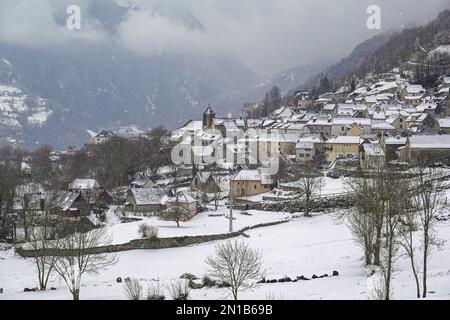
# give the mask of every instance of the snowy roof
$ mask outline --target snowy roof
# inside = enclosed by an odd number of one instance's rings
[[[372,124],[371,128],[373,129],[384,130],[395,130],[395,127],[388,123],[389,122],[383,121],[374,121]]]
[[[45,191],[42,185],[38,183],[30,183],[26,184],[20,185],[15,188],[15,192],[16,196],[24,197],[26,194],[33,194],[44,193]]]
[[[440,128],[450,128],[450,118],[440,118],[442,119],[438,119],[439,124]]]
[[[167,203],[194,203],[198,201],[195,199],[185,191],[183,191],[176,194],[176,195],[167,200]]]
[[[131,189],[131,192],[135,200],[137,205],[160,204],[164,203],[164,201],[168,198],[166,190],[153,188],[154,189]]]
[[[263,184],[270,184],[273,182],[270,176],[265,175],[261,174],[260,170],[241,170],[232,176],[231,180],[234,181],[260,181],[262,185]]]
[[[291,123],[287,129],[292,130],[300,130],[305,129],[303,128],[307,125],[306,124],[300,123],[292,123],[292,125]]]
[[[407,140],[407,138],[406,137],[396,136],[394,137],[386,137],[385,140],[385,144],[388,145],[405,145]]]
[[[98,182],[94,179],[76,179],[69,185],[69,189],[78,190],[90,190],[95,188],[99,188],[99,186]]]
[[[338,137],[328,140],[327,143],[332,144],[359,144],[363,141],[362,140],[359,136],[338,136]]]
[[[201,130],[203,127],[203,122],[201,121],[196,120],[192,120],[187,123],[181,128],[179,129],[182,131],[194,131]]]
[[[286,118],[291,116],[293,115],[293,111],[288,107],[281,107],[273,112],[273,116],[278,117]]]
[[[137,186],[141,187],[143,186],[151,180],[150,177],[142,176],[137,177],[132,183],[133,186]]]
[[[336,104],[327,104],[323,106],[323,110],[326,111],[332,111],[336,108]]]
[[[425,89],[421,86],[423,85],[408,85],[405,89],[408,94],[415,94],[424,93],[425,91]]]
[[[367,88],[365,87],[360,87],[358,88],[350,94],[353,95],[358,95],[363,94],[367,92]]]
[[[376,103],[378,101],[376,96],[368,96],[364,97],[364,100],[367,102],[372,103]]]
[[[410,137],[410,144],[411,148],[428,149],[450,149],[450,135],[414,135]]]
[[[450,88],[449,87],[445,87],[441,89],[438,91],[438,94],[444,93],[448,93],[450,92]]]
[[[330,118],[313,118],[306,124],[309,126],[331,126],[332,122],[332,119]]]
[[[306,142],[321,143],[322,141],[320,134],[303,134],[298,140],[298,142]]]
[[[247,119],[247,126],[252,128],[261,126],[263,121],[264,120],[258,119]]]
[[[437,108],[437,104],[433,103],[422,103],[416,107],[416,108],[418,112],[423,112],[427,110],[435,110]]]
[[[426,94],[421,94],[423,95],[416,95],[418,96],[411,95],[405,96],[404,99],[407,100],[415,100],[420,99]]]
[[[298,140],[298,135],[296,134],[282,134],[266,133],[262,133],[259,137],[259,141],[263,142],[267,141],[274,142],[280,142],[278,143],[287,142],[296,143]]]
[[[115,136],[115,134],[110,130],[103,130],[94,137],[101,138],[110,138]]]
[[[296,149],[313,149],[314,147],[314,143],[312,142],[305,141],[301,142],[298,142],[296,145]]]
[[[69,210],[75,201],[81,196],[79,193],[75,192],[65,191],[61,191],[58,195],[56,201],[57,206],[61,208],[64,211]]]
[[[351,125],[354,123],[358,124],[360,126],[370,126],[371,124],[371,120],[366,118],[334,118],[332,123],[334,124],[332,125]]]
[[[366,155],[373,156],[384,156],[385,154],[383,150],[379,144],[369,144],[367,143],[363,145],[364,153],[365,151]]]
[[[201,183],[205,183],[211,175],[211,172],[197,172],[196,175],[200,180]]]
[[[223,122],[223,126],[224,126],[226,131],[238,131],[240,130],[237,125],[235,121],[231,120],[228,120]]]
[[[372,115],[373,119],[378,120],[382,120],[386,119],[386,114],[384,110],[378,111],[375,110]]]

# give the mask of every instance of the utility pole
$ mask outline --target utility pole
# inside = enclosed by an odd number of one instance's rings
[[[229,232],[232,233],[233,231],[233,203],[231,199],[230,201],[230,206],[229,223]]]

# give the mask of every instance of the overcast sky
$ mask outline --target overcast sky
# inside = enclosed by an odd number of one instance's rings
[[[441,9],[450,7],[450,0],[245,0],[119,0],[123,2],[131,2],[145,10],[132,12],[123,20],[114,33],[108,32],[94,19],[85,15],[86,8],[95,0],[0,0],[0,42],[22,46],[39,47],[67,47],[77,41],[96,43],[108,43],[131,50],[141,55],[150,55],[162,52],[177,53],[213,54],[217,52],[229,52],[234,54],[263,78],[295,66],[322,60],[336,59],[347,55],[358,43],[379,33],[390,29],[422,24],[434,18]],[[154,7],[165,7],[177,12],[191,14],[204,26],[204,30],[190,28],[171,17],[155,14]],[[76,32],[67,30],[60,20],[65,18],[65,10],[69,4],[79,4],[82,8],[82,29]],[[368,6],[376,4],[381,8],[381,30],[369,30],[366,25]]]

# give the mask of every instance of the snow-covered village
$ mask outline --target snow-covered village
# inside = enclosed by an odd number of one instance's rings
[[[413,27],[368,40],[336,63],[316,72],[302,82],[285,88],[273,82],[234,109],[228,109],[214,99],[203,101],[190,110],[187,117],[170,110],[168,117],[184,119],[175,125],[163,121],[146,129],[139,125],[117,121],[117,125],[102,124],[96,127],[91,120],[80,120],[75,129],[70,124],[71,113],[62,106],[52,109],[56,100],[43,91],[30,93],[32,87],[12,79],[22,70],[8,54],[13,49],[5,44],[0,30],[0,141],[5,142],[0,149],[0,300],[450,300],[450,11],[446,10]],[[73,140],[67,147],[47,144],[37,129],[65,138],[81,130],[84,141]],[[104,110],[99,117],[113,117],[113,111]],[[26,143],[27,135],[36,140],[33,146]],[[62,132],[46,129],[49,122]],[[362,49],[374,46],[378,44],[362,57]],[[98,99],[107,91],[95,93]]]

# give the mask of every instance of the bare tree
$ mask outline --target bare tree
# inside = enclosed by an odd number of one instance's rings
[[[262,255],[258,250],[252,249],[244,242],[234,241],[236,242],[227,241],[226,243],[217,245],[214,256],[208,256],[206,262],[210,269],[210,277],[224,283],[229,283],[229,289],[236,301],[238,297],[238,292],[254,287],[254,281],[262,277],[263,273],[262,269],[263,259]]]
[[[220,199],[221,193],[222,192],[221,187],[225,180],[225,176],[224,175],[216,174],[212,176],[216,184],[216,186],[214,189],[214,201],[215,209],[217,212]]]
[[[400,246],[401,222],[403,221],[405,214],[409,207],[406,203],[408,196],[408,185],[405,180],[400,174],[391,171],[382,177],[384,183],[383,194],[382,198],[385,199],[385,211],[384,215],[385,235],[383,252],[382,253],[383,257],[380,265],[385,281],[385,300],[389,300],[392,292],[391,283],[392,277],[394,270],[394,264],[397,259]]]
[[[0,237],[9,240],[15,241],[17,236],[16,231],[16,222],[12,214],[15,194],[16,192],[16,188],[20,183],[20,171],[17,165],[10,161],[4,161],[4,163],[0,163]]]
[[[168,287],[169,293],[173,300],[188,300],[190,292],[189,284],[189,280],[176,280],[178,281],[171,282],[169,286]]]
[[[425,166],[419,166],[414,169],[414,176],[412,179],[412,184],[414,192],[413,197],[414,204],[419,216],[419,221],[423,234],[422,244],[423,250],[422,264],[423,270],[422,287],[422,296],[424,299],[427,295],[427,289],[428,263],[433,246],[439,248],[442,243],[435,233],[435,226],[438,221],[438,219],[443,202],[443,191],[441,176],[436,170],[424,167]]]
[[[386,198],[389,194],[385,192],[385,183],[387,175],[382,168],[378,168],[377,172],[372,177],[366,178],[355,178],[348,180],[347,185],[349,191],[354,197],[356,203],[352,214],[347,215],[348,220],[356,239],[360,241],[361,246],[365,249],[365,261],[367,266],[371,264],[380,266],[381,262],[382,238],[385,226],[385,217],[387,202]]]
[[[153,281],[148,285],[147,292],[147,297],[146,295],[147,300],[165,300],[164,292],[163,287],[159,281]]]
[[[410,193],[407,194],[408,200],[404,196],[405,209],[403,221],[404,223],[403,229],[400,233],[401,237],[401,241],[400,243],[409,259],[411,264],[411,269],[415,280],[416,286],[416,292],[417,298],[420,298],[420,285],[418,271],[415,260],[416,256],[415,238],[415,234],[417,231],[417,224],[418,214],[412,205],[411,200]]]
[[[124,286],[124,290],[126,295],[129,300],[140,300],[142,299],[144,295],[143,288],[138,279],[134,278],[130,279],[125,280]]]
[[[53,251],[60,249],[61,239],[57,238],[53,240],[51,236],[52,232],[49,230],[51,227],[48,218],[48,212],[46,211],[42,220],[39,224],[36,220],[31,228],[29,236],[30,240],[28,243],[32,249],[40,253],[33,258],[36,267],[40,290],[46,290],[50,275],[55,271],[55,267],[58,257],[52,254]],[[47,210],[51,212],[51,208]]]
[[[157,239],[158,237],[158,228],[155,226],[150,225],[145,223],[144,223],[140,225],[139,224],[138,232],[143,238],[150,239]]]
[[[312,163],[310,163],[305,165],[303,172],[299,180],[299,185],[302,192],[303,200],[304,215],[307,217],[311,217],[310,212],[313,202],[314,198],[320,190],[322,182],[321,173],[316,169]]]
[[[346,215],[346,221],[351,231],[357,242],[361,247],[364,251],[364,257],[365,265],[368,266],[372,264],[373,253],[373,249],[375,238],[375,226],[371,217],[367,213],[363,213],[359,210],[363,209],[355,207],[350,210]]]
[[[347,186],[355,200],[355,206],[345,213],[345,217],[352,232],[357,241],[364,250],[366,265],[376,265],[380,267],[385,281],[384,286],[385,298],[389,300],[390,292],[390,286],[393,270],[394,263],[398,256],[399,242],[401,222],[407,209],[406,202],[408,195],[408,185],[402,177],[394,172],[386,170],[380,167],[373,176],[366,178],[354,178],[347,181]]]
[[[58,274],[64,281],[68,287],[72,295],[74,300],[79,300],[80,295],[81,279],[84,274],[98,274],[98,272],[116,264],[116,256],[105,254],[95,254],[95,248],[104,245],[111,243],[111,238],[109,237],[105,228],[98,228],[85,233],[75,233],[61,240],[61,248],[65,255],[58,258],[55,265],[55,269]]]

